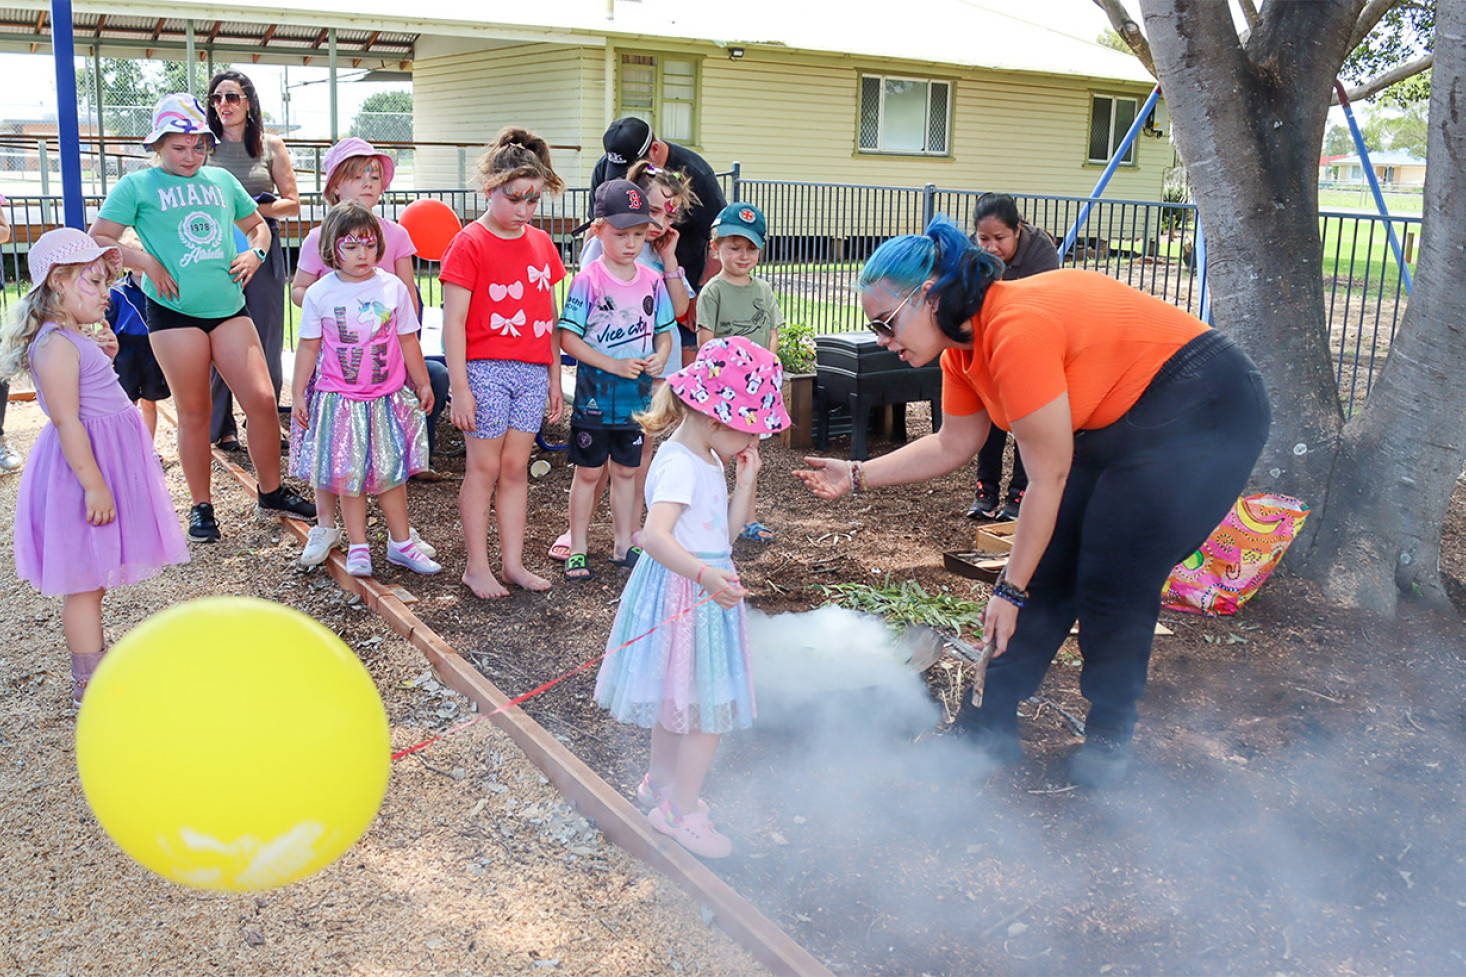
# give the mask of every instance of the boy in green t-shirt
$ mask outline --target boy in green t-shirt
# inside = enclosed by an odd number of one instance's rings
[[[712,224],[713,248],[722,264],[722,270],[704,286],[696,301],[697,335],[699,347],[715,337],[743,336],[777,354],[778,332],[785,322],[773,289],[766,281],[751,274],[759,262],[767,231],[766,219],[760,209],[748,203],[734,203],[725,207]],[[775,534],[756,519],[742,527],[739,537],[759,542],[770,542]],[[751,498],[749,512],[754,512],[754,502]]]
[[[766,221],[762,212],[752,204],[736,203],[724,208],[713,223],[714,249],[722,264],[722,270],[704,286],[697,303],[697,326],[699,346],[714,338],[741,335],[777,354],[778,331],[785,322],[772,288],[766,281],[751,274],[759,262],[767,231]]]

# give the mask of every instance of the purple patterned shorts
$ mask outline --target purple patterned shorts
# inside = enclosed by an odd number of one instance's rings
[[[534,364],[510,360],[478,359],[467,361],[466,367],[470,388],[476,402],[475,431],[465,435],[488,440],[504,436],[509,428],[526,433],[539,433],[544,417],[548,398],[548,367],[544,364]]]

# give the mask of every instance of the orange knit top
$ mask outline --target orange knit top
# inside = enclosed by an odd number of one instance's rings
[[[998,281],[990,287],[981,312],[972,319],[973,350],[949,349],[942,354],[944,412],[961,417],[984,410],[1004,429],[1065,392],[1069,393],[1073,430],[1102,428],[1113,423],[1134,405],[1164,363],[1186,343],[1209,328],[1198,319],[1168,303],[1097,272],[1063,268],[1017,281]]]

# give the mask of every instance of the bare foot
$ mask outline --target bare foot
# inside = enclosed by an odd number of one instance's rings
[[[494,576],[490,570],[476,572],[472,570],[466,570],[461,581],[478,597],[482,599],[490,599],[508,596],[509,592]]]
[[[546,591],[552,588],[550,581],[531,572],[521,567],[516,570],[504,569],[504,579],[509,582],[531,591]]]

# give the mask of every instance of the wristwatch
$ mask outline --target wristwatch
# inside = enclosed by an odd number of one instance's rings
[[[263,249],[259,247],[252,247],[251,250],[262,263],[267,259],[267,252]]]

